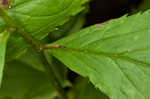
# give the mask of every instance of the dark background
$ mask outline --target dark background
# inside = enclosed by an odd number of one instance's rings
[[[92,25],[94,24],[103,22],[110,19],[119,17],[127,13],[130,13],[134,8],[138,7],[138,5],[143,1],[141,0],[91,0],[90,5],[90,10],[86,17],[87,18],[86,25],[87,26]]]

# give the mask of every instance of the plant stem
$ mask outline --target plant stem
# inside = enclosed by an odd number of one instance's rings
[[[6,14],[8,13],[5,13],[4,9],[0,8],[0,15],[8,26],[8,27],[16,29],[17,33],[21,34],[21,35],[25,40],[26,41],[28,42],[37,53],[40,57],[41,60],[44,65],[45,70],[48,74],[50,77],[51,82],[52,84],[56,89],[60,95],[62,99],[67,99],[67,95],[66,95],[65,91],[59,82],[56,76],[55,76],[53,71],[44,54],[44,53],[43,49],[42,51],[40,45],[34,40],[33,39],[29,34],[24,31],[24,29],[23,29],[19,26],[17,25],[16,21],[14,21],[11,17]]]

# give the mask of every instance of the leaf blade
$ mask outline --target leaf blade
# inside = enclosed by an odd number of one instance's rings
[[[3,73],[4,65],[5,59],[5,55],[6,49],[7,41],[9,34],[7,33],[4,33],[0,34],[0,85],[1,85]]]
[[[17,99],[40,99],[38,98],[45,99],[52,99],[54,98],[53,94],[57,94],[55,89],[50,82],[51,82],[48,77],[45,73],[37,70],[28,65],[16,60],[14,61],[10,61],[12,62],[7,63],[4,73],[4,83],[2,83],[2,87],[0,89],[0,99],[4,99],[8,97],[10,98]],[[37,83],[38,82],[40,83]]]
[[[150,97],[149,93],[150,91],[148,83],[150,83],[149,54],[149,44],[150,30],[149,32],[150,27],[149,23],[146,21],[150,20],[150,13],[145,13],[143,14],[138,14],[128,17],[125,16],[119,19],[113,20],[108,23],[110,24],[105,25],[98,29],[97,25],[90,27],[79,32],[54,43],[48,46],[49,51],[48,52],[54,56],[62,62],[72,70],[76,72],[85,77],[89,77],[90,81],[97,87],[105,93],[112,99],[147,99]],[[144,47],[148,50],[143,50]]]

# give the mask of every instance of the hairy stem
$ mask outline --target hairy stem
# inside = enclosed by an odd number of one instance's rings
[[[23,29],[19,26],[17,25],[16,21],[15,21],[9,16],[5,12],[1,7],[0,10],[0,15],[8,26],[8,27],[13,28],[15,29],[17,33],[18,33],[24,38],[26,42],[30,44],[32,47],[37,53],[40,57],[40,58],[44,65],[43,65],[45,69],[45,70],[48,74],[50,78],[51,82],[58,92],[62,99],[67,99],[67,96],[64,89],[63,89],[56,76],[55,76],[53,71],[44,54],[44,52],[45,51],[41,50],[40,46],[29,34],[24,31],[24,29]]]

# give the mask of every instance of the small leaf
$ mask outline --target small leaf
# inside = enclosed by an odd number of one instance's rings
[[[5,55],[6,49],[7,41],[9,34],[4,32],[2,33],[0,33],[0,85],[1,85],[3,73],[4,65],[5,59]]]
[[[16,59],[17,60],[23,63],[28,65],[29,66],[30,66],[35,69],[41,71],[45,72],[43,71],[45,71],[44,68],[43,64],[38,54],[31,48],[29,48],[29,50],[23,54],[23,55]]]
[[[51,81],[50,81],[48,76],[43,72],[36,70],[30,66],[18,61],[13,61],[8,63],[7,63],[6,67],[4,71],[4,83],[2,83],[2,87],[0,89],[0,99],[7,99],[7,97],[9,97],[8,99],[53,99],[54,95],[57,94],[54,87],[52,86]]]
[[[98,88],[112,99],[149,99],[150,95],[150,67],[150,23],[149,25],[150,18],[150,14],[146,13],[140,14],[141,13],[128,17],[124,16],[118,19],[114,20],[108,22],[108,24],[104,25],[100,28],[96,25],[83,30],[70,36],[56,42],[46,47],[47,51],[66,65],[67,67],[85,77],[89,77],[90,81]]]
[[[31,48],[27,51],[27,52],[18,58],[17,57],[17,61],[19,61],[27,65],[28,66],[30,66],[35,69],[39,71],[45,72],[45,70],[42,62],[39,55]],[[67,79],[67,70],[66,66],[65,66],[48,54],[45,53],[45,55],[46,55],[49,62],[50,62],[51,66],[52,67],[55,74],[60,83],[61,83],[62,87],[70,86],[70,84],[68,80]]]
[[[71,84],[67,78],[67,71],[68,71],[67,67],[55,58],[47,53],[45,53],[45,55],[49,63],[50,65],[51,63],[51,68],[52,68],[55,75],[63,88],[68,87],[72,86],[71,85]]]
[[[19,57],[26,52],[28,47],[29,47],[29,43],[28,45],[26,41],[25,42],[23,38],[18,36],[19,35],[16,35],[15,31],[12,36],[11,35],[8,41],[8,45],[6,55],[6,59],[7,63],[9,61],[11,61]]]

